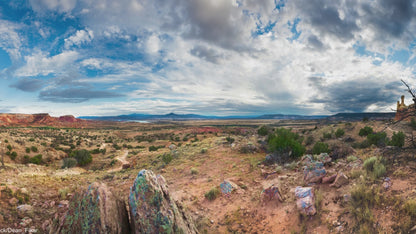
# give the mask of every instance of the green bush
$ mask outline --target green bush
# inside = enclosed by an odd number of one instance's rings
[[[91,150],[91,153],[94,154],[99,154],[100,153],[100,149],[98,148]]]
[[[327,144],[323,142],[316,142],[314,146],[313,145],[312,153],[317,155],[321,153],[329,153],[330,150],[329,149],[328,144]]]
[[[209,200],[214,200],[219,196],[220,192],[218,188],[214,187],[203,195]]]
[[[276,129],[274,134],[270,134],[268,138],[268,142],[269,150],[273,152],[279,153],[283,153],[283,154],[291,152],[292,153],[288,156],[292,158],[297,158],[301,156],[305,153],[306,149],[305,148],[302,144],[302,140],[304,140],[296,133],[294,133],[290,130],[283,128],[279,128],[277,129]]]
[[[13,160],[15,160],[17,156],[17,154],[14,150],[12,153],[11,151],[10,158]]]
[[[37,151],[38,153],[38,150],[36,146],[31,146],[31,151],[36,153]]]
[[[195,175],[199,173],[199,171],[195,168],[191,168],[190,171],[192,175]]]
[[[390,140],[389,145],[400,147],[403,147],[404,146],[405,138],[405,134],[401,131],[396,134],[397,133],[393,133],[393,135],[391,141]]]
[[[7,146],[8,151],[11,151],[12,150],[12,146],[10,144],[8,145]]]
[[[82,150],[78,150],[72,151],[69,156],[75,158],[78,163],[78,165],[83,166],[87,164],[92,162],[92,157],[89,151],[84,149],[80,149]]]
[[[149,147],[149,151],[157,151],[158,149],[158,147],[152,145],[152,146]]]
[[[410,124],[409,124],[413,130],[416,130],[416,119],[414,118],[412,118]]]
[[[235,139],[229,136],[227,136],[226,139],[227,142],[231,144],[235,141]]]
[[[376,179],[383,176],[386,172],[386,169],[383,163],[382,162],[382,158],[379,158],[375,156],[374,156],[365,160],[363,164],[364,169],[365,169],[370,176],[374,179]]]
[[[367,134],[367,139],[370,145],[373,145],[371,144],[381,147],[386,145],[387,142],[388,144],[387,134],[384,132],[380,132],[376,133],[372,133],[368,135]]]
[[[29,163],[30,159],[30,156],[28,155],[24,155],[23,159],[23,163],[25,164]]]
[[[413,199],[406,201],[406,202],[403,206],[403,208],[407,214],[413,218],[414,219],[416,219],[416,200],[414,199]]]
[[[323,138],[326,139],[331,139],[332,137],[332,133],[328,132],[330,133],[323,133]]]
[[[360,129],[359,134],[359,136],[366,136],[372,133],[373,133],[373,129],[371,127],[367,126],[364,126],[366,127]]]
[[[71,168],[76,166],[77,164],[77,160],[73,158],[65,158],[64,157],[63,162],[62,168]]]
[[[27,152],[25,153],[30,153],[30,148],[28,147],[26,147],[25,151]]]
[[[354,187],[351,191],[350,209],[351,211],[352,217],[354,217],[359,227],[372,230],[373,227],[374,217],[372,213],[371,208],[379,202],[380,198],[379,193],[377,189],[370,189],[364,184],[359,184]]]
[[[42,163],[42,155],[40,154],[37,155],[29,159],[29,163],[38,164],[38,165]]]
[[[165,153],[164,155],[163,153],[162,160],[165,164],[169,164],[173,159],[172,155],[169,153]]]
[[[267,126],[263,125],[258,129],[258,132],[257,130],[258,135],[263,136],[265,136],[269,134],[269,128]]]
[[[345,133],[345,131],[343,129],[339,128],[338,128],[335,133],[335,136],[338,138],[342,137]]]

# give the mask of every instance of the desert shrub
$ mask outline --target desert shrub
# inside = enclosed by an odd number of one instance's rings
[[[407,214],[413,218],[411,219],[416,219],[416,200],[414,199],[410,199],[412,200],[407,200],[403,206],[403,208],[406,213]]]
[[[373,133],[373,129],[371,127],[367,126],[364,126],[366,127],[360,129],[359,134],[359,136],[366,136],[372,133]]]
[[[8,145],[7,146],[8,151],[11,151],[12,150],[12,146],[10,144]]]
[[[365,169],[370,176],[374,179],[376,179],[382,176],[386,173],[386,169],[383,163],[381,162],[383,161],[382,158],[379,158],[374,156],[365,160],[363,164],[364,169]]]
[[[153,146],[151,146],[147,149],[150,151],[157,151],[158,149],[158,147],[152,145]]]
[[[229,136],[227,136],[226,139],[227,142],[231,144],[235,141],[235,139]]]
[[[329,153],[329,149],[328,144],[327,144],[323,142],[316,142],[312,149],[312,153],[315,154],[325,153]]]
[[[13,160],[15,160],[17,156],[17,154],[14,150],[12,153],[11,151],[10,158]]]
[[[335,136],[338,138],[342,137],[345,133],[345,131],[343,129],[339,128],[338,128],[335,133]]]
[[[278,154],[283,155],[287,154],[291,158],[298,158],[304,154],[306,150],[302,143],[302,138],[297,134],[288,129],[281,128],[276,129],[274,134],[270,134],[268,138],[268,142],[269,150]]]
[[[357,160],[357,157],[352,155],[347,157],[347,162],[353,162]]]
[[[63,200],[67,199],[68,192],[68,188],[61,188],[63,189],[59,189],[58,193],[59,193],[60,198]]]
[[[97,148],[92,150],[91,151],[92,154],[96,154],[100,153],[100,150],[101,149]]]
[[[29,140],[30,142],[34,142],[36,140],[34,138],[30,138]]]
[[[409,123],[410,127],[414,130],[416,130],[416,119],[415,118],[411,118],[411,122]]]
[[[376,133],[372,133],[368,135],[367,134],[367,139],[370,145],[375,145],[379,147],[385,146],[388,142],[387,135],[385,132],[380,132]]]
[[[37,155],[29,159],[29,163],[38,164],[38,165],[42,163],[42,155],[40,154]]]
[[[72,151],[69,156],[75,158],[78,163],[78,165],[83,166],[87,164],[92,162],[92,157],[89,151],[84,149],[80,149],[82,150],[78,150]]]
[[[313,136],[308,136],[305,141],[306,142],[304,142],[306,146],[311,145],[312,144],[314,140]]]
[[[202,148],[200,152],[203,154],[207,153],[207,148]]]
[[[331,139],[332,137],[332,133],[328,132],[329,133],[323,133],[323,138],[326,139]]]
[[[26,147],[25,151],[26,153],[30,153],[30,151],[31,151],[29,147]]]
[[[115,143],[114,142],[113,146],[116,150],[120,150],[121,148],[122,147],[117,144]]]
[[[9,156],[11,155],[11,151],[7,151],[5,154]]]
[[[199,173],[199,171],[195,168],[191,168],[190,171],[192,175],[195,175]]]
[[[62,168],[71,168],[76,166],[77,164],[77,160],[73,158],[65,158],[64,157],[63,162]]]
[[[371,208],[378,203],[380,199],[378,190],[374,188],[370,189],[364,184],[359,184],[352,188],[351,192],[350,209],[352,216],[356,219],[357,225],[363,228],[371,230],[373,229],[372,225],[374,221],[374,217],[372,213]]]
[[[397,133],[393,133],[393,135],[391,141],[390,140],[389,145],[400,147],[403,147],[404,145],[405,138],[405,134],[401,131],[396,134]]]
[[[31,146],[31,151],[36,153],[37,151],[38,153],[38,150],[36,146]]]
[[[99,152],[104,155],[106,153],[106,149],[104,148],[102,149],[100,149]]]
[[[257,130],[258,135],[263,136],[265,136],[269,134],[269,128],[267,126],[263,125],[258,129],[258,132]]]
[[[315,189],[315,205],[318,215],[321,210],[322,203],[323,199],[323,194],[321,190],[317,189],[316,191]]]
[[[6,143],[8,143],[8,140],[6,139],[3,141]]]
[[[204,196],[209,200],[214,200],[219,196],[220,192],[218,188],[214,187],[204,194]]]
[[[366,139],[364,141],[360,142],[356,142],[352,144],[353,149],[354,148],[357,148],[362,149],[367,148],[371,146],[370,142]]]
[[[166,153],[162,155],[162,160],[165,164],[169,164],[173,159],[172,155],[170,153]]]

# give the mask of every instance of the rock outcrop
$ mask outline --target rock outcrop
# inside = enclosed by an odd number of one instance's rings
[[[155,175],[152,171],[146,170],[141,170],[135,180],[133,185],[130,189],[129,202],[129,209],[130,213],[131,227],[134,233],[198,233],[198,232],[190,216],[185,213],[181,204],[173,199],[170,195],[164,178],[160,175]]]
[[[54,221],[55,225],[50,228],[49,233],[129,233],[130,231],[129,221],[125,203],[117,198],[111,193],[106,185],[101,183],[95,182],[84,192],[75,194],[70,202],[67,214]]]
[[[302,187],[298,186],[295,190],[295,196],[297,200],[296,204],[299,211],[302,214],[311,216],[316,214],[314,191],[313,187]]]
[[[78,119],[73,116],[69,116],[53,117],[46,113],[34,114],[14,114],[4,113],[0,115],[0,126],[45,126],[68,127],[79,127],[83,124],[85,124],[89,121],[86,120]]]
[[[410,106],[405,105],[404,100],[404,95],[402,95],[401,98],[401,102],[397,101],[397,105],[396,114],[394,119],[395,121],[399,121],[403,120],[410,121],[411,119],[416,117],[415,115],[416,109],[414,104],[408,105]]]

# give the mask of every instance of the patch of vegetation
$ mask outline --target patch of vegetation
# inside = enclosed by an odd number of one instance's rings
[[[232,144],[235,140],[235,139],[229,136],[228,137],[227,135],[226,140],[229,144]]]
[[[162,160],[165,164],[169,164],[173,159],[172,155],[170,153],[166,153],[162,155]]]
[[[38,165],[42,163],[42,155],[40,154],[37,155],[29,159],[29,163],[35,164],[39,164]]]
[[[62,168],[71,168],[76,166],[77,164],[77,160],[73,158],[65,158],[64,157],[63,162]]]
[[[328,144],[327,144],[323,142],[316,142],[312,149],[312,153],[317,155],[321,153],[329,153],[330,150],[329,149]]]
[[[400,147],[400,148],[404,146],[405,138],[405,134],[402,132],[400,131],[396,134],[394,131],[391,141],[390,140],[389,145],[396,146],[396,147]]]
[[[327,133],[323,133],[323,139],[331,139],[332,137],[332,133],[328,132]]]
[[[38,152],[38,148],[35,146],[31,146],[31,151],[35,153]]]
[[[312,137],[311,135],[307,137],[304,143],[305,143],[306,146],[311,145],[314,141],[313,135]]]
[[[298,134],[293,132],[289,129],[281,128],[277,128],[274,133],[269,135],[268,142],[269,150],[276,153],[281,156],[288,155],[288,157],[293,159],[301,157],[305,153],[306,149],[302,144],[302,138]]]
[[[368,135],[367,134],[367,139],[369,144],[372,145],[372,144],[376,146],[381,147],[385,146],[389,141],[388,142],[387,134],[384,132],[379,132],[377,133],[372,133]]]
[[[207,153],[208,149],[207,151],[207,148],[202,148],[200,152],[203,154]]]
[[[347,157],[347,162],[353,162],[357,160],[358,158],[355,156],[352,155]]]
[[[270,131],[269,127],[265,126],[267,125],[262,125],[257,131],[258,135],[263,136],[267,136],[269,133],[269,129]]]
[[[315,189],[315,206],[318,214],[320,213],[323,199],[323,194],[321,190],[317,189],[316,191]]]
[[[149,152],[156,151],[161,148],[164,148],[164,146],[155,146],[153,145],[148,148],[148,150],[151,151]]]
[[[344,136],[345,132],[343,129],[339,128],[335,131],[335,135],[338,139],[339,138],[341,137]]]
[[[216,199],[220,194],[220,192],[218,188],[214,187],[212,188],[207,192],[204,194],[205,198],[207,198],[208,200],[212,200],[211,201]]]
[[[368,189],[370,188],[364,184],[359,184],[352,188],[351,192],[350,209],[352,215],[357,223],[357,226],[362,230],[366,230],[371,231],[367,233],[375,233],[374,226],[373,228],[374,217],[372,213],[371,208],[378,204],[380,200],[379,191],[375,188]]]
[[[199,171],[195,168],[191,168],[190,171],[192,175],[195,175],[199,173]]]
[[[80,149],[82,150],[77,150],[73,151],[70,153],[70,157],[72,157],[76,159],[78,163],[78,165],[83,166],[88,164],[92,162],[92,157],[89,151],[85,149]]]
[[[367,126],[364,126],[366,127],[360,129],[359,134],[359,136],[367,136],[372,133],[373,133],[373,129],[371,127]]]
[[[26,153],[30,153],[30,151],[31,151],[29,147],[26,147],[25,151]]]
[[[374,179],[376,179],[383,176],[386,172],[386,169],[383,163],[382,164],[383,159],[375,156],[374,156],[365,160],[363,164],[363,167],[370,176]]]
[[[10,144],[8,145],[7,146],[8,151],[11,151],[12,150],[12,146]]]
[[[14,150],[12,153],[11,151],[10,158],[13,160],[15,160],[17,156],[17,154]]]

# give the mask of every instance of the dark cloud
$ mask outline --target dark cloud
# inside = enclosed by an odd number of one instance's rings
[[[87,101],[91,99],[106,98],[112,98],[124,96],[124,95],[119,94],[106,91],[99,91],[91,90],[87,88],[69,88],[67,89],[56,89],[48,90],[40,92],[39,97],[41,100],[60,103],[78,103]]]
[[[411,21],[415,16],[415,9],[413,5],[414,0],[380,0],[370,3],[365,3],[361,6],[365,14],[365,21],[374,28],[375,28],[381,39],[385,38],[386,34],[392,37],[396,38],[402,36],[407,29]]]
[[[341,18],[338,10],[339,8],[339,2],[335,1],[317,0],[310,0],[306,1],[298,1],[296,5],[299,10],[301,11],[302,15],[300,16],[302,19],[310,24],[322,34],[325,35],[327,34],[335,36],[342,40],[349,40],[354,38],[354,33],[359,30],[356,21],[356,12],[354,11],[346,12],[351,15]],[[354,4],[354,1],[351,1],[351,4]]]
[[[212,63],[218,64],[222,58],[224,56],[216,52],[216,50],[202,46],[196,46],[190,50],[190,53],[195,56],[203,59]]]
[[[372,80],[367,79],[350,81],[339,82],[327,85],[322,83],[313,83],[315,79],[314,77],[311,81],[320,92],[319,96],[312,98],[311,103],[322,103],[325,105],[325,109],[332,112],[364,112],[371,105],[375,105],[379,107],[385,107],[391,105],[391,103],[399,97],[403,87],[398,82],[394,82],[385,84]]]
[[[23,78],[21,79],[15,83],[10,85],[9,87],[15,88],[22,91],[29,92],[35,92],[39,90],[43,87],[44,83],[44,81],[38,79],[30,78]]]
[[[318,50],[319,51],[324,49],[325,47],[323,43],[319,40],[319,38],[314,35],[312,35],[308,37],[308,43],[311,48],[315,50]]]

